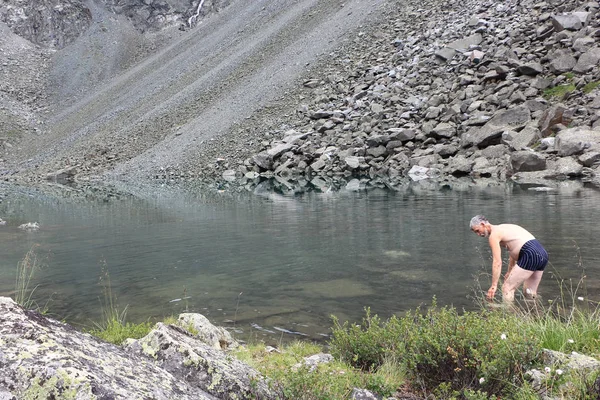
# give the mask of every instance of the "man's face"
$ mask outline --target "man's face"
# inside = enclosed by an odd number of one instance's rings
[[[488,229],[487,228],[486,224],[482,223],[479,224],[474,226],[472,229],[473,232],[482,237],[488,237],[490,233]]]

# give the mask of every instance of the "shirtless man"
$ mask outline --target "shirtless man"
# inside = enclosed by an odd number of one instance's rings
[[[507,302],[513,302],[515,289],[523,282],[523,293],[530,298],[535,298],[537,294],[537,289],[548,261],[548,253],[529,231],[517,225],[509,224],[492,225],[483,215],[477,215],[470,220],[470,229],[481,237],[487,237],[492,251],[493,260],[492,269],[492,284],[487,293],[488,300],[492,300],[495,295],[501,273],[502,262],[501,255],[501,246],[509,250],[509,265],[502,288],[503,300]]]

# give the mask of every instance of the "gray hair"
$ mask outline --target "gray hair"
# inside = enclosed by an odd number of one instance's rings
[[[489,222],[485,216],[481,215],[477,215],[473,217],[470,222],[470,228],[472,229],[473,227],[478,225],[482,223],[489,223]]]

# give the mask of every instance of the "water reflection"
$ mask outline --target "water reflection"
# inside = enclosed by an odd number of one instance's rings
[[[90,325],[101,318],[102,287],[98,284],[104,267],[110,274],[111,288],[121,308],[129,304],[128,318],[134,322],[177,314],[185,310],[203,313],[216,324],[234,327],[241,337],[289,338],[299,334],[318,339],[329,333],[331,313],[342,319],[359,320],[364,314],[364,306],[385,317],[429,303],[435,295],[440,303],[473,309],[474,303],[469,297],[478,287],[477,276],[486,290],[489,285],[490,254],[486,241],[469,232],[468,223],[473,215],[483,213],[494,223],[509,222],[522,224],[535,234],[550,252],[551,264],[539,291],[549,299],[559,293],[553,275],[576,281],[585,273],[589,293],[597,293],[600,254],[595,239],[600,233],[600,226],[594,222],[600,215],[600,193],[573,183],[555,191],[541,192],[509,185],[478,185],[463,182],[444,185],[419,182],[388,190],[381,188],[283,194],[273,191],[267,185],[250,192],[188,191],[171,187],[131,189],[134,195],[49,188],[1,187],[0,217],[8,222],[0,230],[0,295],[13,294],[16,264],[35,243],[47,266],[36,274],[36,300],[42,302],[51,297],[50,313],[75,324]],[[17,228],[21,223],[37,221],[42,226],[38,232],[25,232]]]

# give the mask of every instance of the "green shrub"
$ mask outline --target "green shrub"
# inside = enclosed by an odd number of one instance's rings
[[[404,381],[402,376],[391,361],[386,360],[380,372],[364,372],[353,368],[339,361],[322,364],[313,369],[303,365],[303,358],[323,351],[319,346],[304,342],[295,342],[276,352],[267,352],[264,345],[255,345],[239,348],[236,353],[237,358],[253,366],[265,376],[269,378],[273,389],[281,399],[307,400],[329,400],[349,398],[354,387],[367,388],[381,396],[391,396]]]
[[[381,366],[389,352],[396,353],[398,346],[404,347],[403,337],[404,337],[401,321],[395,316],[384,322],[376,315],[371,316],[370,309],[365,308],[366,315],[363,319],[361,324],[350,324],[346,321],[341,325],[336,317],[332,316],[333,322],[331,346],[333,355],[355,367],[367,371]]]
[[[433,390],[443,397],[448,397],[473,398],[477,396],[506,395],[522,382],[524,372],[538,360],[541,350],[533,328],[515,315],[497,311],[467,312],[460,314],[453,308],[438,308],[435,304],[422,314],[420,309],[401,318],[392,317],[384,323],[376,316],[371,316],[368,312],[361,325],[340,324],[335,321],[331,345],[333,353],[359,367],[378,368],[386,354],[394,354],[403,364],[403,369],[414,384]]]

